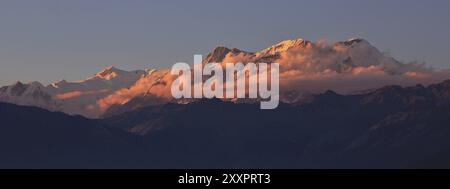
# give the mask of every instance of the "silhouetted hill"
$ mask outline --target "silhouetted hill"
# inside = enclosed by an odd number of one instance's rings
[[[331,91],[315,96],[308,102],[303,102],[297,105],[281,104],[276,110],[260,110],[258,104],[235,104],[218,100],[205,100],[186,105],[170,104],[143,108],[104,120],[109,125],[127,130],[135,134],[144,135],[151,151],[169,162],[166,166],[187,167],[216,167],[323,168],[401,168],[426,164],[425,159],[436,156],[450,148],[450,102],[450,80],[430,87],[416,86],[403,88],[398,86],[387,86],[366,94],[343,96]]]
[[[0,168],[65,168],[100,168],[130,166],[134,165],[130,160],[135,159],[136,151],[136,140],[129,134],[118,129],[110,128],[106,127],[97,121],[84,118],[80,116],[69,116],[62,113],[50,112],[39,108],[19,106],[10,104],[0,103],[0,113],[1,117],[0,122]]]
[[[135,168],[414,168],[437,168],[450,167],[450,145],[450,80],[442,83],[425,87],[421,85],[410,87],[387,86],[366,94],[350,95],[342,95],[329,91],[297,104],[282,104],[275,110],[259,110],[259,104],[237,104],[216,99],[195,101],[189,104],[170,104],[150,106],[142,108],[103,120],[93,120],[40,109],[0,103],[0,167],[5,168]]]

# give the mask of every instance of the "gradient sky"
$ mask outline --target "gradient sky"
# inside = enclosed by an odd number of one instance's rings
[[[47,84],[60,79],[73,80],[80,80],[92,75],[109,65],[128,70],[136,69],[169,67],[176,62],[192,62],[194,54],[206,54],[218,45],[233,47],[249,51],[259,50],[284,39],[301,38],[314,41],[321,40],[336,41],[345,40],[352,37],[361,37],[366,39],[382,51],[387,52],[399,60],[407,62],[412,61],[426,62],[436,68],[450,68],[450,1],[444,0],[427,1],[423,0],[394,1],[390,0],[364,1],[359,0],[285,1],[272,0],[268,1],[238,0],[214,1],[208,0],[197,1],[101,0],[0,0],[0,85],[11,84],[19,80],[26,82],[36,80]]]

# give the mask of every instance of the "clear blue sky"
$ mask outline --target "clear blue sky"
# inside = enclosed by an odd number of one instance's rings
[[[370,0],[286,1],[272,0],[268,1],[238,0],[214,1],[208,0],[196,1],[103,0],[0,0],[0,85],[10,84],[18,80],[25,81],[37,80],[46,84],[59,79],[75,80],[84,79],[106,66],[113,65],[123,69],[134,69],[170,67],[173,63],[182,61],[193,62],[193,54],[206,54],[216,46],[223,45],[250,51],[257,51],[283,39],[302,38],[314,41],[321,39],[332,41],[344,40],[353,37],[363,37],[381,50],[389,52],[398,59],[404,61],[424,61],[437,68],[450,67],[450,0],[413,0],[403,1],[381,0],[374,1]]]

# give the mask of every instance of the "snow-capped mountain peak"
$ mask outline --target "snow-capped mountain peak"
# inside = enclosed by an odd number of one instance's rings
[[[12,85],[0,88],[0,102],[6,102],[20,105],[35,106],[45,108],[51,110],[55,110],[59,104],[52,100],[51,94],[49,94],[46,88],[41,83],[37,82],[32,82],[25,84],[21,82],[18,82]]]
[[[32,92],[36,90],[44,90],[45,88],[41,83],[37,82],[36,81],[25,84],[19,81],[13,85],[6,87],[5,90],[6,93],[12,96],[22,96],[27,93]]]
[[[210,53],[207,56],[203,61],[204,64],[208,63],[212,63],[214,62],[219,63],[217,62],[222,62],[225,57],[229,54],[232,53],[230,54],[236,55],[240,53],[248,53],[236,48],[230,48],[232,49],[222,46],[218,46]]]
[[[365,44],[370,45],[369,42],[364,39],[355,37],[353,38],[349,38],[351,39],[341,42],[339,42],[337,43],[345,46],[351,46],[355,44],[360,44],[364,43]]]
[[[95,77],[101,78],[106,80],[110,80],[116,77],[120,74],[125,72],[127,71],[120,70],[113,66],[109,66],[96,74]]]
[[[68,83],[65,79],[63,79],[58,81],[54,83],[51,83],[49,86],[49,87],[60,88],[60,86],[62,86]]]
[[[308,45],[312,44],[311,42],[300,38],[299,39],[287,40],[282,41],[274,45],[259,52],[258,54],[267,55],[272,55],[277,53],[284,52],[290,49],[300,47],[305,47]]]

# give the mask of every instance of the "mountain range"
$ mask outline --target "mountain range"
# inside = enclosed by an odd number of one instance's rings
[[[424,64],[401,62],[380,51],[364,39],[353,38],[345,41],[333,43],[307,41],[303,39],[285,40],[257,52],[252,52],[219,46],[204,57],[203,64],[214,63],[280,63],[280,105],[274,110],[261,110],[258,101],[229,99],[173,99],[170,90],[171,85],[175,78],[168,69],[151,69],[124,71],[112,66],[106,68],[84,80],[74,82],[62,80],[45,86],[37,81],[28,83],[19,82],[0,88],[0,168],[325,168],[450,168],[450,70],[434,70]]]
[[[314,43],[303,39],[285,40],[257,52],[248,52],[234,48],[218,47],[211,51],[203,60],[204,64],[215,62],[219,63],[254,62],[280,63],[280,97],[282,102],[289,103],[295,103],[311,95],[331,90],[344,94],[349,94],[358,91],[371,90],[387,85],[395,84],[404,86],[413,85],[420,83],[426,85],[439,82],[450,78],[450,71],[435,71],[422,64],[412,63],[402,63],[381,52],[364,39],[353,38],[346,41],[333,43],[318,42]],[[63,80],[45,86],[38,82],[24,83],[20,82],[0,88],[0,101],[14,104],[40,107],[52,111],[60,111],[72,115],[80,115],[91,118],[105,117],[129,111],[149,105],[156,105],[174,102],[170,92],[171,83],[175,78],[170,73],[168,69],[150,69],[130,71],[125,71],[111,66],[82,81],[70,82]]]

